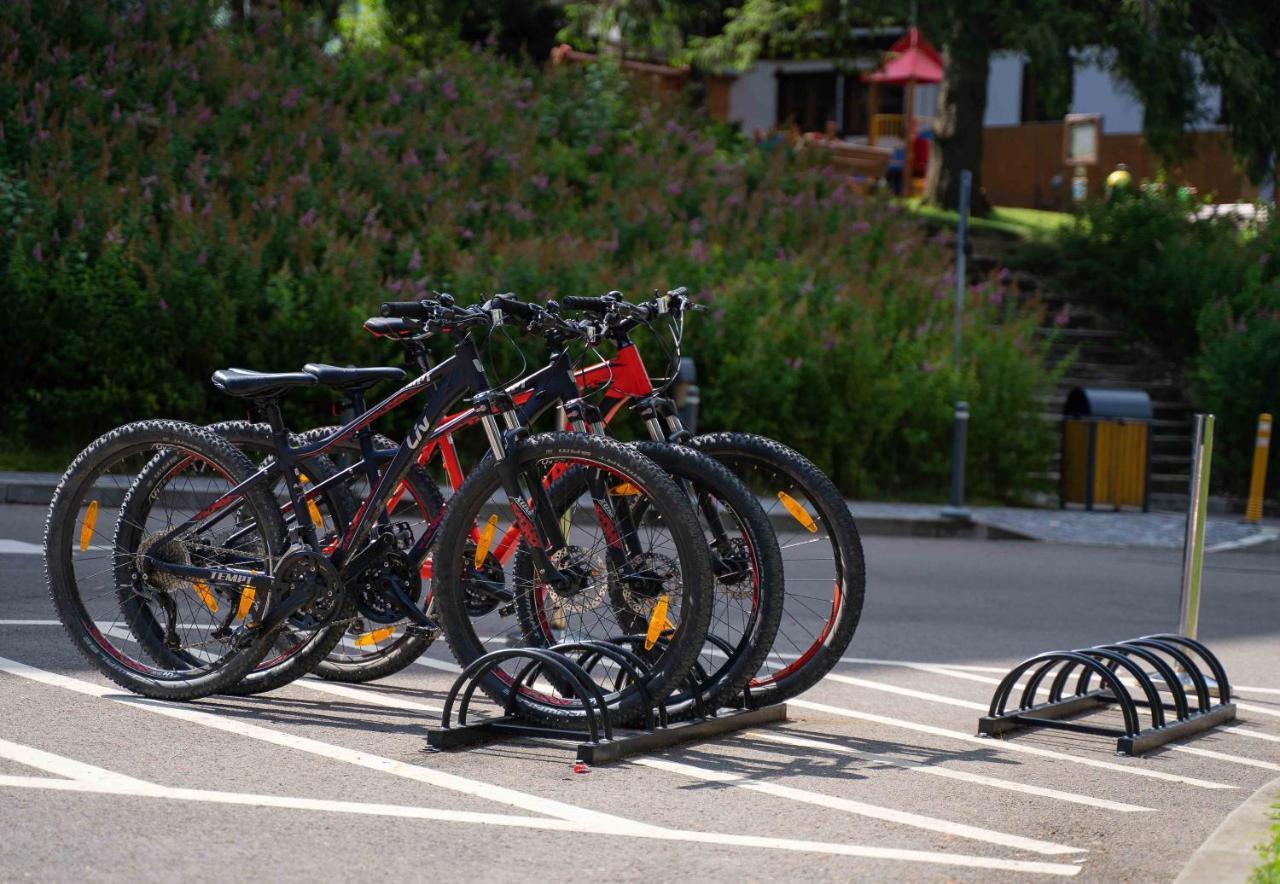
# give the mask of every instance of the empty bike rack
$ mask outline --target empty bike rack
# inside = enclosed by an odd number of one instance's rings
[[[639,754],[758,725],[786,720],[786,707],[782,704],[759,707],[710,710],[703,704],[696,689],[688,690],[691,717],[673,722],[666,699],[652,696],[644,686],[647,665],[640,655],[625,645],[642,645],[645,636],[621,636],[609,641],[571,641],[548,648],[528,647],[497,649],[476,659],[457,676],[445,700],[439,727],[428,728],[427,744],[434,749],[454,749],[517,736],[577,741],[576,760],[586,764],[602,764]],[[530,720],[522,714],[519,701],[521,687],[531,685],[541,677],[562,694],[575,698],[582,723],[575,727],[552,727]],[[617,671],[601,673],[602,677],[613,682],[612,692],[629,683],[639,684],[646,701],[640,727],[615,727],[604,690],[593,674],[608,661]],[[512,660],[525,661],[512,675],[502,675],[509,685],[501,716],[479,720],[468,720],[471,701],[482,680]],[[696,666],[690,684],[706,676]],[[711,644],[725,644],[714,637],[708,637]]]
[[[988,715],[979,720],[979,734],[995,736],[1026,727],[1046,727],[1117,738],[1117,752],[1136,756],[1178,738],[1194,734],[1236,717],[1227,676],[1218,658],[1199,641],[1175,634],[1154,634],[1112,644],[1035,655],[1014,667],[995,689]],[[1121,729],[1066,718],[1105,707],[1118,707],[1124,722]],[[1048,695],[1046,701],[1037,702],[1037,695],[1046,683]],[[1151,721],[1144,726],[1138,709],[1144,708]],[[1013,709],[1010,703],[1017,689],[1022,690]],[[1068,685],[1077,671],[1072,692],[1068,693]]]

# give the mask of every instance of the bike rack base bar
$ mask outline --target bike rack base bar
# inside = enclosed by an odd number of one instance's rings
[[[1134,736],[1120,736],[1117,741],[1117,752],[1128,755],[1138,755],[1174,740],[1207,730],[1221,723],[1235,719],[1236,715],[1236,704],[1231,702],[1215,706],[1205,712],[1192,714],[1188,718],[1170,723],[1160,728],[1152,728],[1145,730]]]
[[[651,731],[618,729],[613,740],[590,741],[587,732],[532,725],[515,716],[508,716],[446,728],[430,727],[427,733],[427,744],[436,749],[455,749],[512,737],[527,737],[578,741],[576,760],[587,764],[600,765],[637,755],[756,726],[786,720],[788,712],[784,703],[752,709],[724,711],[717,715],[676,722]]]

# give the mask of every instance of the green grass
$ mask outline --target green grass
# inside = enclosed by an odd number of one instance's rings
[[[77,451],[42,448],[32,448],[23,444],[0,440],[0,471],[29,472],[47,472],[60,473],[64,471],[75,455]]]
[[[1271,840],[1267,843],[1259,845],[1258,849],[1262,859],[1261,864],[1255,868],[1250,877],[1251,884],[1280,884],[1280,804],[1273,806],[1273,817],[1276,821],[1271,830]]]
[[[1045,238],[1072,219],[1072,215],[1068,213],[1022,208],[998,207],[993,209],[991,216],[984,218],[970,217],[971,228],[995,231],[1013,235],[1023,239],[1034,239]],[[913,198],[906,201],[908,207],[924,218],[952,225],[957,224],[958,212],[920,205],[920,198]]]

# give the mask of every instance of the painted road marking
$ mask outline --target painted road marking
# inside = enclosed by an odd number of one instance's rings
[[[290,683],[295,686],[348,699],[367,702],[395,709],[438,714],[444,712],[442,708],[379,693],[369,689],[359,689],[336,684],[308,676]]]
[[[954,698],[846,676],[828,674],[826,678],[853,685],[907,696],[936,703],[987,712],[987,705]],[[1175,751],[1207,757],[1248,766],[1280,771],[1280,765],[1240,756],[1210,750],[1171,744],[1167,748]]]
[[[743,775],[710,769],[658,758],[632,759],[633,764],[670,772],[707,782],[722,783],[746,790],[920,829],[1046,855],[1057,855],[1087,852],[1083,849],[955,822],[824,794],[819,792],[750,779]]]
[[[1128,774],[1211,789],[1235,790],[1237,786],[1133,766],[1127,766],[1086,756],[1069,754],[1026,744],[976,736],[972,734],[914,722],[801,699],[788,700],[788,705],[879,724],[982,745],[994,751],[1018,752]]]
[[[1276,736],[1251,729],[1237,726],[1223,727],[1218,729],[1224,733],[1229,733],[1252,738],[1268,741],[1280,743],[1280,736]]]
[[[15,619],[0,619],[0,626],[62,626],[61,621],[57,620],[37,620]]]
[[[944,767],[934,763],[917,762],[857,749],[836,743],[792,736],[784,732],[748,731],[743,736],[791,746],[815,749],[859,758],[873,763],[889,765],[919,773],[1077,804],[1126,813],[1141,812],[1154,812],[1153,808],[1118,802],[1050,788],[1034,786]]]
[[[10,539],[0,539],[0,554],[31,555],[42,555],[45,548],[41,545]]]
[[[1233,694],[1239,691],[1262,693],[1274,695],[1280,695],[1280,689],[1238,685],[1231,685]]]
[[[42,683],[282,746],[294,748],[492,800],[550,813],[555,820],[424,808],[399,809],[394,805],[372,805],[170,788],[146,784],[147,796],[237,804],[243,803],[382,815],[409,815],[446,822],[470,822],[671,841],[817,853],[872,859],[1074,877],[1082,868],[1077,865],[995,858],[951,853],[662,828],[580,808],[418,766],[406,764],[237,721],[187,707],[115,693],[113,689],[50,672],[0,657],[0,671]],[[20,787],[134,794],[142,788],[27,777],[0,777],[0,784]]]
[[[1280,718],[1280,710],[1273,709],[1239,701],[1233,698],[1232,702],[1235,702],[1238,709],[1257,713],[1273,717]]]
[[[48,685],[99,698],[241,736],[382,772],[468,795],[575,822],[608,825],[628,830],[650,828],[646,824],[428,768],[410,764],[229,718],[187,705],[183,706],[120,693],[115,689],[35,668],[11,659],[0,657],[0,671]]]

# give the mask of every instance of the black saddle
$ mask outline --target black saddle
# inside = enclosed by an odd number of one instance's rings
[[[364,328],[376,337],[382,337],[402,339],[424,334],[422,326],[409,320],[398,318],[374,317],[365,321]]]
[[[317,377],[304,372],[265,373],[236,368],[215,371],[212,376],[212,382],[217,389],[231,396],[247,398],[273,398],[282,394],[291,388],[316,385]]]
[[[337,389],[346,391],[367,389],[385,380],[401,381],[407,373],[399,367],[342,367],[325,364],[308,363],[304,367],[305,372],[322,384]]]

